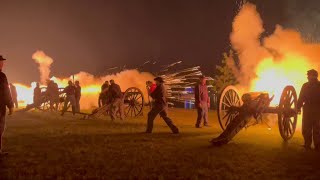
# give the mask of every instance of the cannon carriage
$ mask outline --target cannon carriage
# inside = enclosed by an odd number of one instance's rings
[[[50,108],[50,100],[51,102],[50,96],[45,92],[47,92],[47,88],[46,87],[42,87],[41,90],[41,96],[39,104],[36,108],[43,111],[47,111],[51,110]],[[54,104],[54,108],[52,110],[57,111],[61,111],[63,108],[64,102],[66,97],[65,93],[61,93],[64,91],[64,88],[59,88],[59,96],[58,98]]]
[[[143,114],[144,101],[144,97],[142,91],[138,88],[134,87],[130,87],[124,92],[123,93],[123,97],[124,113],[125,117],[135,117]],[[86,115],[85,118],[95,117],[96,118],[100,116],[105,115],[107,114],[109,109],[110,109],[110,104],[107,104],[103,106],[93,110],[91,114],[84,114]],[[118,114],[120,113],[119,111]]]
[[[56,96],[58,96],[53,104],[53,108],[51,108],[50,103],[50,102],[52,99],[49,94],[48,96],[47,90],[47,87],[42,87],[41,90],[41,95],[38,100],[38,102],[33,102],[32,104],[28,104],[25,108],[20,110],[21,111],[28,111],[32,109],[37,109],[43,111],[61,111],[63,108],[64,102],[66,97],[65,93],[62,93],[64,89],[65,88],[59,88],[59,94]]]
[[[219,137],[213,139],[212,143],[216,145],[225,144],[229,142],[241,129],[247,127],[251,119],[253,118],[256,120],[255,124],[263,121],[262,115],[266,113],[277,114],[278,118],[278,125],[280,134],[283,140],[287,141],[292,138],[295,132],[297,123],[297,118],[298,114],[296,110],[297,106],[297,94],[293,86],[286,86],[283,90],[280,100],[279,105],[275,107],[270,106],[271,101],[273,100],[274,96],[270,97],[268,93],[263,92],[259,92],[247,93],[243,94],[241,98],[237,90],[234,86],[227,86],[222,92],[219,99],[218,112],[218,117],[219,123],[221,127],[224,131]]]

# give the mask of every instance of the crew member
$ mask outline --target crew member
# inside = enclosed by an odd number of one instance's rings
[[[42,100],[42,96],[40,86],[40,85],[37,81],[36,86],[34,89],[33,96],[33,103],[35,107],[39,107],[41,104]]]
[[[76,111],[76,107],[75,103],[76,105],[75,92],[75,88],[72,82],[73,81],[68,81],[68,86],[66,87],[65,88],[62,93],[66,93],[66,98],[64,103],[64,107],[61,115],[63,116],[64,114],[67,110],[69,106],[69,102],[70,103],[72,107],[72,112],[74,116]]]
[[[320,149],[320,113],[319,109],[320,105],[320,83],[318,80],[318,73],[316,70],[312,69],[307,72],[308,80],[308,82],[303,85],[300,92],[297,108],[300,113],[302,107],[303,107],[302,128],[302,132],[304,139],[304,147],[307,149],[311,149],[312,142],[312,138],[313,140],[315,148],[318,152]]]
[[[3,151],[2,141],[2,137],[5,129],[5,124],[6,108],[10,109],[9,110],[9,114],[10,116],[13,112],[13,109],[14,105],[12,99],[10,91],[9,86],[6,75],[2,72],[2,71],[4,65],[4,61],[7,60],[0,55],[0,156],[4,155],[8,154],[7,153]]]
[[[197,110],[198,116],[197,114],[197,119],[195,127],[198,128],[202,127],[200,125],[203,118],[203,120],[204,126],[209,127],[210,127],[208,123],[208,110],[210,106],[210,99],[208,95],[207,85],[206,84],[206,80],[205,76],[200,76],[199,82],[195,87],[195,103]]]
[[[174,134],[178,134],[179,132],[178,128],[174,125],[172,121],[167,115],[167,109],[168,107],[166,97],[166,91],[163,83],[164,83],[163,79],[160,77],[158,77],[154,79],[156,83],[156,89],[149,95],[155,100],[154,105],[151,110],[148,114],[147,128],[146,133],[152,133],[153,128],[153,124],[154,120],[158,114],[159,114],[170,128],[171,130]]]
[[[53,81],[52,82],[52,93],[50,103],[52,100],[53,107],[55,104],[55,109],[58,110],[60,101],[59,94],[60,94],[59,92],[59,88],[57,83]]]
[[[80,112],[80,106],[81,92],[81,88],[80,83],[77,79],[77,81],[75,81],[75,92],[76,106],[76,112]]]
[[[123,100],[123,94],[119,85],[114,82],[114,80],[110,80],[110,86],[108,91],[108,95],[110,98],[110,115],[112,120],[115,120],[116,114],[118,112],[120,112],[120,119],[123,120],[124,118]]]
[[[12,98],[15,108],[18,108],[18,99],[17,101],[18,96],[16,88],[11,82],[10,84],[10,89]]]
[[[149,105],[151,109],[154,103],[154,101],[152,98],[151,103],[149,98],[151,93],[156,89],[157,85],[154,83],[150,81],[147,81],[146,83],[147,93],[148,91],[148,95]]]
[[[107,104],[108,98],[108,91],[110,84],[109,86],[109,81],[105,81],[103,85],[101,87],[101,92],[99,96],[99,103],[98,101],[99,107],[106,105],[104,104]]]

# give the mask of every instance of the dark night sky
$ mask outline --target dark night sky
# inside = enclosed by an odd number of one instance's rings
[[[164,65],[181,59],[187,65],[200,65],[207,74],[213,72],[215,65],[219,63],[223,52],[229,50],[229,34],[231,30],[231,23],[238,8],[235,0],[108,0],[0,0],[0,53],[9,59],[5,71],[12,81],[24,83],[39,79],[37,66],[30,57],[38,49],[46,52],[54,61],[52,68],[52,74],[59,76],[66,76],[83,70],[95,74],[99,74],[111,67],[125,65],[135,67],[152,58]],[[284,22],[284,9],[285,3],[278,0],[253,0],[262,14],[267,32],[271,32],[276,24]]]

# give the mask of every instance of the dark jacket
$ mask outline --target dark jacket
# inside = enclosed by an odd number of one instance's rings
[[[167,105],[167,101],[166,99],[167,95],[166,90],[163,84],[159,84],[161,85],[157,85],[157,86],[153,92],[151,92],[150,96],[154,99],[155,103],[155,105]]]
[[[75,87],[76,86],[72,86],[68,85],[67,88],[66,86],[63,92],[66,93],[67,96],[75,95],[75,90],[76,92]]]
[[[302,106],[304,111],[304,112],[311,111],[320,113],[320,82],[318,81],[315,82],[308,82],[303,85],[301,89],[298,101],[297,109],[301,109]]]
[[[105,89],[109,88],[109,84],[105,84],[105,82],[101,87],[101,91],[102,93]]]
[[[81,86],[75,86],[75,97],[79,97],[80,99],[81,95]]]
[[[123,94],[119,85],[117,84],[112,84],[109,86],[108,95],[112,100],[120,98],[123,98]]]
[[[39,103],[39,102],[41,99],[42,95],[40,87],[36,87],[34,88],[33,99],[34,104],[35,103]]]
[[[14,106],[9,87],[6,75],[2,72],[0,70],[0,111],[1,115],[5,115],[6,111],[6,107],[11,108],[15,107]]]

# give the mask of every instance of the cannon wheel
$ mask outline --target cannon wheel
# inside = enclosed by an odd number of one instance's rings
[[[44,99],[43,102],[39,107],[40,110],[45,111],[49,111],[50,109],[50,101],[45,97],[42,98]]]
[[[128,88],[124,93],[124,112],[126,117],[130,116],[131,117],[135,117],[139,115],[142,115],[144,103],[144,98],[143,94],[141,90],[135,87],[130,87],[132,88]]]
[[[234,119],[238,114],[238,112],[232,112],[227,110],[232,106],[236,106],[237,107],[241,106],[241,100],[239,94],[237,90],[234,86],[227,86],[222,92],[219,98],[218,114],[218,118],[221,128],[224,130],[230,122],[234,120]]]
[[[291,113],[294,112],[297,106],[297,95],[295,90],[293,86],[286,86],[283,91],[281,97],[279,105],[278,122],[279,130],[282,137],[285,141],[291,139],[294,134],[296,129],[297,119],[297,113]]]
[[[44,102],[39,106],[38,110],[39,109],[43,111],[49,111],[51,110],[50,107],[50,99],[46,96],[45,95],[41,98],[43,98],[42,102]],[[64,102],[66,98],[66,94],[64,93],[63,93],[59,95],[59,101],[57,105],[59,106],[53,105],[56,107],[52,110],[56,111],[62,111],[64,106]],[[59,92],[61,92],[65,89],[63,88],[59,88]],[[46,92],[46,88],[42,88],[42,91]]]

